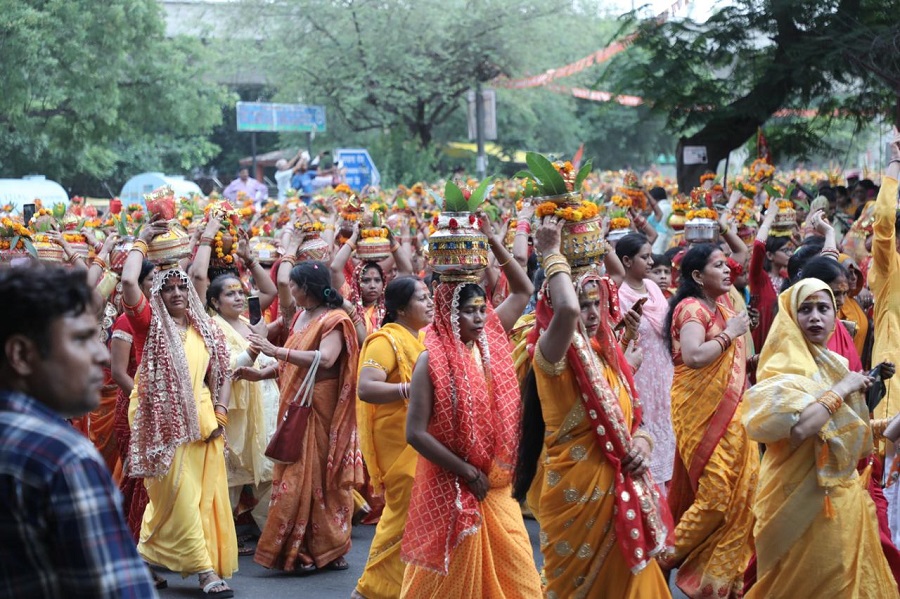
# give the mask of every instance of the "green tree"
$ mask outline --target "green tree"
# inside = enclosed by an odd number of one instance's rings
[[[204,163],[219,150],[205,137],[221,119],[221,108],[230,98],[225,90],[204,80],[203,48],[198,39],[166,39],[160,5],[154,0],[110,0],[100,3],[89,0],[0,0],[0,88],[0,172],[11,177],[39,171],[83,193],[106,193],[100,182],[105,180],[114,192],[129,175],[150,168],[182,172]]]
[[[711,167],[739,146],[782,109],[797,111],[812,109],[818,113],[813,118],[791,118],[778,122],[774,138],[776,155],[803,157],[822,150],[828,141],[822,137],[823,120],[852,119],[860,126],[892,111],[900,85],[900,68],[896,50],[888,50],[898,30],[895,20],[896,4],[893,0],[736,0],[702,23],[686,20],[633,22],[639,34],[632,49],[613,60],[606,72],[618,91],[639,94],[651,103],[655,113],[666,116],[669,128],[683,136],[682,143],[707,145]],[[696,184],[696,173],[678,179],[682,188]]]
[[[397,2],[383,3],[347,0],[338,3],[327,0],[289,0],[281,31],[274,31],[268,53],[260,53],[261,62],[273,69],[273,79],[280,82],[282,99],[327,104],[333,116],[345,123],[355,133],[401,127],[427,147],[434,139],[434,129],[461,108],[461,100],[477,81],[487,82],[503,72],[513,72],[518,66],[518,51],[528,41],[522,34],[523,25],[565,10],[564,0],[497,0],[429,2]],[[296,38],[304,40],[300,47],[286,47],[282,40]],[[253,11],[259,10],[259,0],[245,0]]]

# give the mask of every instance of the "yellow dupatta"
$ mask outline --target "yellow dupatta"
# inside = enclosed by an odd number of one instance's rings
[[[265,423],[263,384],[267,381],[252,382],[245,380],[231,380],[232,392],[228,415],[229,421],[226,430],[229,448],[230,486],[251,483],[257,485],[262,481],[271,480],[273,463],[263,455],[268,441]],[[249,349],[249,342],[223,318],[216,313],[213,318],[225,336],[230,353],[230,366],[232,370],[245,365],[254,366],[254,364],[239,363],[239,358]],[[260,354],[255,362],[262,368],[274,363],[273,359]],[[248,321],[241,317],[244,322],[249,325]],[[252,481],[247,478],[252,475]]]

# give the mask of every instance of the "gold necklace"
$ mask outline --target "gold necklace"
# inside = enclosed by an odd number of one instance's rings
[[[182,344],[186,343],[187,334],[190,327],[189,323],[183,327],[177,322],[175,322],[176,326],[177,326],[180,338],[181,338]]]

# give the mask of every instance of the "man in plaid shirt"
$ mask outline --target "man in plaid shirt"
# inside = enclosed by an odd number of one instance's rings
[[[0,397],[0,598],[156,598],[150,572],[139,557],[121,512],[121,496],[95,447],[64,420],[96,409],[103,380],[102,367],[109,354],[99,338],[95,308],[84,270],[31,266],[0,270]]]

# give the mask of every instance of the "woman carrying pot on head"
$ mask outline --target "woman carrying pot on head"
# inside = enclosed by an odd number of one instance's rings
[[[406,441],[406,423],[413,367],[424,348],[424,328],[433,321],[434,306],[430,293],[424,283],[413,277],[397,277],[386,288],[386,312],[383,326],[368,337],[360,353],[357,414],[360,444],[373,489],[384,498],[385,506],[375,532],[365,569],[352,597],[370,599],[399,597],[405,565],[400,558],[400,547],[407,516],[418,454]]]
[[[138,551],[146,561],[186,575],[197,574],[203,593],[220,597],[233,597],[233,592],[224,581],[237,569],[237,546],[234,523],[231,515],[224,452],[224,433],[231,393],[228,345],[221,331],[207,314],[186,273],[178,266],[159,266],[154,276],[149,301],[142,292],[139,279],[149,242],[167,230],[163,224],[146,224],[124,263],[122,275],[123,301],[133,332],[133,341],[140,363],[132,391],[130,411],[131,435],[127,475],[144,478],[149,501],[143,516]]]
[[[529,300],[533,288],[525,272],[504,247],[502,239],[492,233],[486,218],[480,217],[480,227],[509,280],[510,294],[496,310],[487,303],[485,290],[476,283],[482,273],[444,275],[435,287],[434,322],[425,334],[425,350],[420,356],[413,371],[406,433],[408,442],[420,453],[401,550],[403,560],[407,562],[400,597],[423,598],[486,597],[539,597],[540,582],[518,503],[512,498],[510,486],[517,453],[520,397],[507,336]]]
[[[238,516],[240,497],[244,485],[253,485],[257,505],[251,510],[254,521],[262,530],[268,508],[272,476],[272,462],[263,455],[268,442],[274,432],[278,406],[279,390],[275,379],[277,372],[275,359],[264,355],[250,347],[249,337],[252,333],[247,314],[247,294],[242,282],[234,272],[226,271],[209,281],[202,275],[210,270],[211,246],[203,243],[198,250],[192,265],[194,285],[205,294],[207,308],[213,319],[223,332],[228,343],[232,373],[232,393],[228,424],[225,428],[229,449],[227,464],[230,496],[233,513]],[[260,310],[264,310],[277,294],[276,286],[256,261],[250,257],[246,237],[238,242],[237,254],[248,271],[255,274],[260,290]],[[252,555],[252,549],[240,545],[239,550],[240,555]],[[206,229],[207,234],[212,230],[212,225]]]
[[[672,521],[649,471],[654,442],[647,430],[641,427],[641,404],[637,401],[631,368],[613,331],[617,300],[615,285],[608,277],[600,277],[595,264],[572,269],[560,250],[561,221],[548,215],[535,233],[535,249],[541,253],[547,278],[536,305],[536,323],[528,338],[533,360],[524,388],[525,406],[515,485],[515,498],[538,495],[534,513],[540,522],[546,597],[670,597],[667,583],[654,557],[671,546]],[[539,457],[542,462],[541,476],[534,481]]]
[[[378,329],[382,324],[385,312],[385,287],[388,282],[382,262],[367,260],[356,260],[350,256],[356,248],[360,232],[357,222],[350,237],[336,253],[330,265],[334,286],[338,289],[343,289],[347,285],[347,298],[355,307],[359,317],[365,325],[367,335]],[[412,276],[413,268],[409,253],[388,229],[388,238],[391,244],[392,261],[396,264],[397,276]],[[352,276],[347,280],[344,275],[348,261],[352,261]]]

